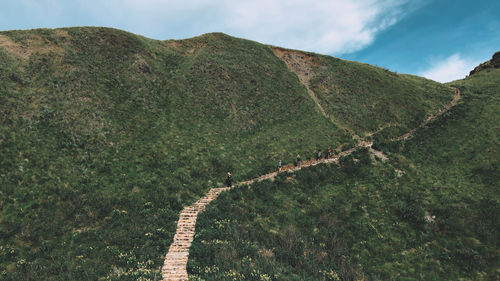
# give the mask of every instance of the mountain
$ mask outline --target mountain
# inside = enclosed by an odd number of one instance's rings
[[[195,280],[325,280],[498,280],[500,209],[500,195],[497,188],[500,178],[500,68],[490,68],[450,84],[460,90],[461,97],[457,104],[432,121],[418,128],[411,137],[380,141],[380,136],[374,135],[375,147],[387,155],[387,160],[371,156],[369,151],[361,150],[341,160],[340,165],[321,165],[291,174],[282,173],[275,181],[260,182],[224,193],[198,218],[197,233],[191,249],[188,271]]]
[[[164,255],[173,238],[179,211],[186,205],[196,200],[211,187],[220,185],[226,172],[231,171],[236,181],[249,179],[274,170],[278,159],[290,164],[298,152],[305,159],[310,158],[315,150],[332,146],[339,151],[351,148],[360,140],[376,139],[380,146],[416,126],[450,102],[454,93],[453,88],[423,78],[391,72],[377,67],[311,53],[269,46],[219,33],[212,33],[189,39],[159,41],[109,28],[80,27],[0,32],[0,234],[0,263],[2,280],[96,280],[136,280],[140,277],[157,279]]]

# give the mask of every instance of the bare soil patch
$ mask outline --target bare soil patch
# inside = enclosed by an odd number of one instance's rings
[[[6,51],[15,56],[22,59],[28,59],[32,54],[36,53],[43,54],[54,53],[63,56],[64,54],[64,48],[59,44],[55,44],[50,41],[46,40],[40,35],[35,34],[29,36],[25,42],[21,44],[15,42],[9,37],[4,35],[0,35],[0,47],[4,47]],[[69,35],[66,31],[62,30],[58,30],[54,33],[56,38],[63,42],[67,42],[69,39]]]

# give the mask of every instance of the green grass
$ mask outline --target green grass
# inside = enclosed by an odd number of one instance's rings
[[[325,56],[319,56],[318,74],[311,79],[311,88],[316,94],[327,113],[340,123],[360,135],[372,133],[384,128],[390,128],[394,132],[392,137],[403,134],[421,123],[429,112],[436,112],[452,100],[453,90],[446,86],[427,79],[415,76],[395,73],[384,69],[361,63],[347,61]]]
[[[25,48],[30,48],[34,40],[42,40],[41,46],[51,50],[62,49],[62,54],[55,51],[38,50],[25,60],[1,48],[2,63],[1,122],[1,179],[0,205],[2,210],[0,236],[2,246],[0,257],[4,279],[93,280],[103,277],[124,280],[136,280],[138,276],[158,278],[163,256],[172,240],[178,213],[183,206],[197,199],[205,191],[221,182],[226,171],[232,171],[237,179],[247,179],[271,170],[279,158],[291,160],[297,151],[312,151],[318,147],[325,147],[333,142],[350,143],[350,138],[317,113],[303,88],[266,46],[220,34],[209,35],[180,43],[187,45],[178,50],[171,43],[151,40],[120,31],[100,28],[70,28],[63,39],[52,29],[3,33]],[[195,54],[188,56],[183,52],[191,45],[199,47]],[[303,142],[312,135],[316,136],[313,142]]]
[[[0,46],[0,235],[0,272],[2,280],[136,280],[140,277],[158,279],[163,257],[173,238],[178,214],[182,207],[196,200],[209,188],[221,184],[226,172],[231,171],[237,181],[252,178],[275,169],[278,159],[290,164],[298,151],[307,159],[317,148],[353,146],[353,142],[349,135],[321,115],[302,84],[272,52],[269,46],[216,33],[180,41],[158,41],[113,29],[84,27],[53,30],[46,29],[1,32],[1,41],[8,37],[18,50],[30,52],[30,56]],[[401,77],[413,93],[428,88],[436,89],[428,96],[422,94],[419,98],[427,101],[415,105],[418,116],[409,113],[408,120],[417,120],[439,105],[435,97],[447,102],[449,93],[440,84],[409,77]],[[355,63],[341,62],[353,68],[353,77],[387,72],[373,67],[360,69]],[[359,121],[382,117],[380,114],[359,117]],[[389,73],[380,83],[387,83],[394,74]],[[346,109],[353,105],[353,101],[344,104]],[[326,71],[321,77],[326,79],[330,74]],[[394,116],[379,122],[399,118]],[[351,88],[347,82],[341,87]]]
[[[283,174],[274,182],[267,181],[255,184],[248,188],[244,186],[224,194],[200,216],[190,256],[189,271],[195,280],[233,280],[234,274],[240,280],[494,280],[500,279],[498,268],[499,260],[500,199],[498,189],[500,171],[499,130],[500,70],[490,69],[450,84],[461,89],[463,97],[459,104],[433,122],[416,132],[414,137],[405,142],[389,143],[378,140],[375,145],[391,157],[387,163],[370,160],[368,153],[361,151],[343,160],[339,166],[322,166],[306,169],[293,174]]]
[[[450,268],[439,264],[439,254],[432,251],[433,236],[435,225],[424,220],[426,206],[422,206],[422,199],[408,183],[412,181],[411,176],[397,177],[393,166],[389,164],[371,164],[367,152],[361,152],[342,161],[339,167],[333,165],[310,168],[291,175],[284,174],[274,182],[265,182],[253,185],[250,189],[243,187],[221,196],[200,218],[197,226],[198,232],[191,251],[189,265],[190,272],[200,280],[232,280],[231,271],[237,272],[242,275],[238,280],[394,280],[399,278],[409,280],[442,280],[458,268]],[[449,280],[457,280],[455,272]]]

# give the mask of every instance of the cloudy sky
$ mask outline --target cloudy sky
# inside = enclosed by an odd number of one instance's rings
[[[500,50],[500,0],[316,0],[312,1],[298,0],[81,0],[1,0],[2,6],[0,13],[0,30],[26,29],[44,27],[50,28],[76,26],[104,26],[117,28],[157,39],[181,39],[216,31],[269,44],[327,54],[346,59],[364,62],[387,68],[394,71],[419,75],[443,82],[463,78],[474,66],[490,58],[494,52]]]

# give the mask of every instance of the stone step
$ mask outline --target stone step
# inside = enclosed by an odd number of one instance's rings
[[[162,273],[163,281],[188,281],[188,276],[186,268],[189,255],[189,249],[194,238],[197,217],[199,213],[203,212],[208,204],[217,198],[219,194],[230,189],[229,187],[223,187],[219,188],[213,188],[208,191],[205,196],[201,198],[190,206],[184,208],[179,215],[179,220],[177,224],[177,230],[174,238],[174,242],[170,245],[169,250],[165,258],[164,265],[162,268]],[[353,149],[343,153],[335,158],[326,159],[318,161],[303,161],[301,167],[295,167],[289,166],[282,169],[293,172],[302,168],[321,163],[338,162],[338,157],[352,153]],[[263,180],[273,178],[279,173],[273,172],[251,180],[239,183],[248,185]]]
[[[170,245],[169,250],[165,258],[164,265],[162,268],[162,273],[163,281],[167,281],[168,280],[187,281],[188,277],[186,269],[189,253],[189,249],[194,238],[197,217],[200,212],[204,211],[206,207],[211,201],[215,200],[220,193],[229,189],[227,188],[212,188],[206,195],[189,207],[185,207],[179,215],[179,220],[177,224],[177,230],[174,238],[174,242]]]

